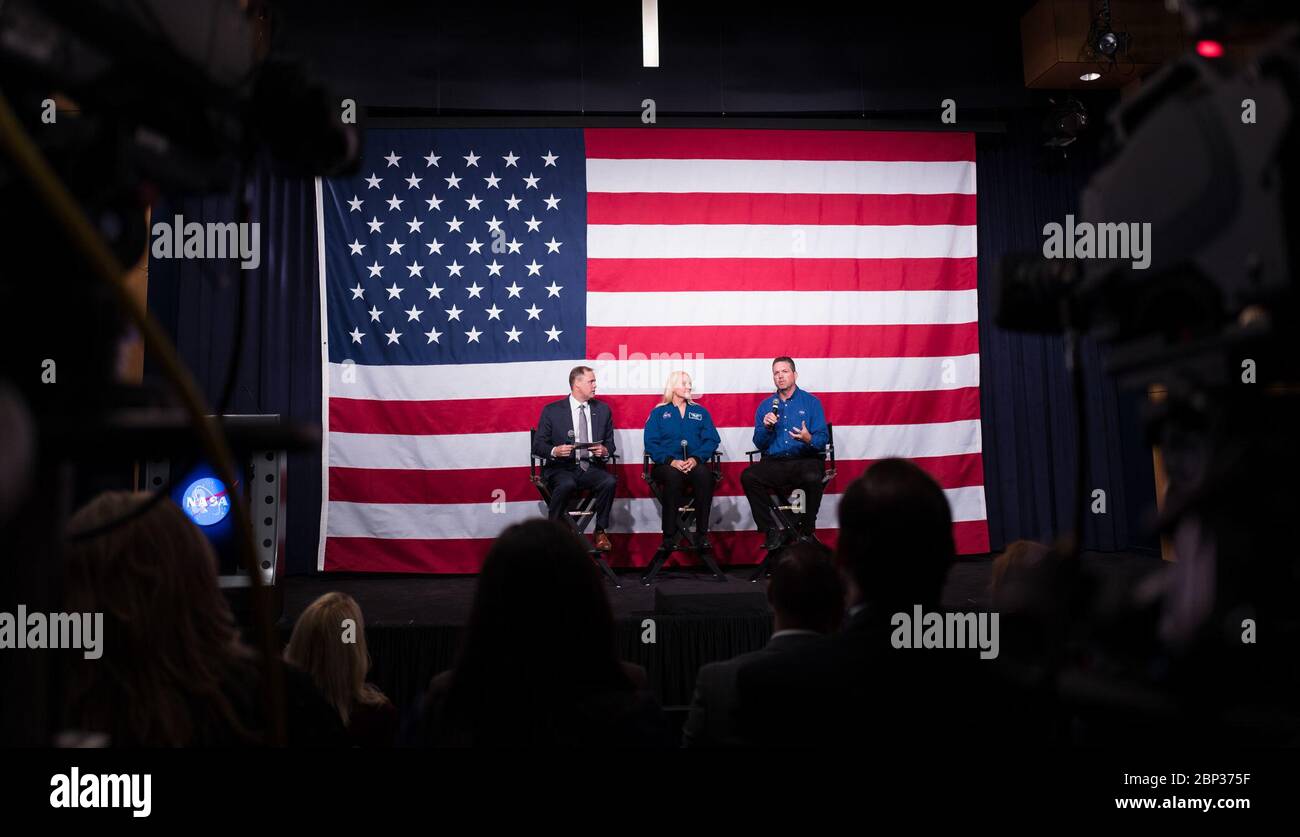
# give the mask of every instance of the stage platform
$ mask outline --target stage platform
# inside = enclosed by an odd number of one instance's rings
[[[618,649],[623,658],[646,668],[650,686],[667,709],[689,706],[699,666],[762,647],[771,633],[771,614],[765,600],[765,582],[749,583],[754,566],[727,568],[728,582],[715,581],[704,571],[691,568],[664,569],[651,588],[639,584],[639,571],[620,573],[621,588],[607,587],[616,622]],[[451,666],[470,608],[476,584],[476,576],[363,576],[343,574],[284,577],[280,582],[283,605],[279,627],[286,641],[295,619],[313,599],[329,591],[345,591],[356,599],[364,612],[373,666],[370,677],[404,712],[421,695],[434,675]],[[948,610],[987,610],[992,560],[986,557],[960,559],[949,573],[941,604]],[[1084,565],[1094,573],[1122,586],[1163,563],[1156,556],[1126,553],[1084,553]],[[655,620],[655,643],[642,643],[644,619]]]
[[[728,582],[715,581],[706,572],[672,567],[661,572],[651,588],[639,584],[639,571],[620,574],[621,588],[607,587],[616,622],[618,648],[623,658],[646,668],[650,685],[665,707],[689,705],[698,667],[764,646],[771,632],[771,614],[765,599],[765,582],[749,583],[753,566],[727,569]],[[467,621],[476,584],[476,576],[366,576],[334,574],[282,578],[283,610],[279,628],[285,641],[298,615],[314,598],[331,591],[345,591],[358,601],[366,618],[368,643],[373,665],[370,679],[404,710],[420,695],[434,675],[451,666],[463,627]],[[952,569],[945,592],[945,605],[969,609],[988,607],[989,560],[963,560]],[[655,643],[642,643],[644,619],[654,619]]]

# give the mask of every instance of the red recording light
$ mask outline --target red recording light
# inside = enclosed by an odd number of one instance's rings
[[[1196,50],[1199,55],[1206,58],[1218,58],[1222,56],[1224,51],[1222,44],[1214,40],[1201,40],[1197,42]]]

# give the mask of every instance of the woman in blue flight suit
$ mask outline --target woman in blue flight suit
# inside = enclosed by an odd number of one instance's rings
[[[652,477],[663,486],[663,533],[665,546],[672,548],[671,540],[676,530],[677,509],[681,506],[686,484],[693,486],[697,516],[696,546],[701,549],[710,549],[707,536],[710,519],[714,480],[708,462],[720,444],[720,437],[708,411],[691,399],[692,380],[685,371],[676,371],[670,375],[661,401],[651,412],[644,428],[644,448],[652,460]]]

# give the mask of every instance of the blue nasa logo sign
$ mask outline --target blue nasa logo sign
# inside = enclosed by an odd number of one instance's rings
[[[183,508],[193,521],[200,526],[211,526],[223,520],[230,511],[230,505],[225,486],[217,479],[205,477],[194,481],[185,490],[183,497]]]

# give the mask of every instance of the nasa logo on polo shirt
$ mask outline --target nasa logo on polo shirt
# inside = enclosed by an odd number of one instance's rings
[[[698,420],[702,420],[702,413],[694,412],[688,412],[687,414],[688,418]]]
[[[662,414],[662,418],[669,418],[671,417],[671,413],[670,411],[666,411]]]

